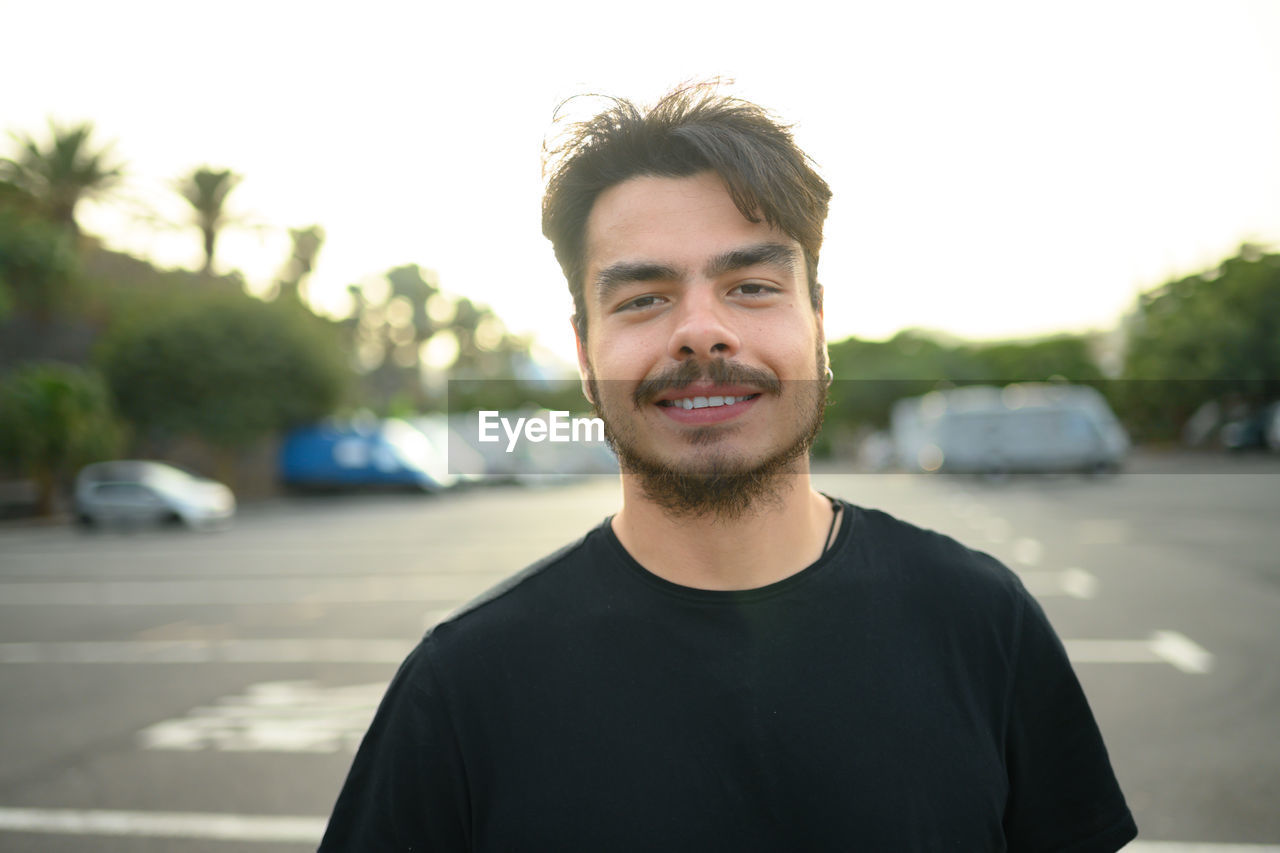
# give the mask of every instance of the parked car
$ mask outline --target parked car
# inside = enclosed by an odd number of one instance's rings
[[[447,460],[447,473],[461,484],[475,484],[485,482],[487,472],[485,457],[467,441],[463,433],[456,428],[448,415],[437,413],[410,418],[406,421],[425,435],[435,451]]]
[[[892,412],[892,435],[899,466],[910,471],[969,473],[1045,472],[1078,470],[1090,472],[1119,469],[1129,446],[1128,436],[1097,389],[1081,386],[1035,383],[1019,383],[1000,388],[989,386],[962,387],[897,401]]]
[[[1218,434],[1221,445],[1229,451],[1264,450],[1268,448],[1276,449],[1280,444],[1280,429],[1277,425],[1280,414],[1280,402],[1275,402],[1259,408],[1252,408],[1241,404],[1222,425]]]
[[[603,440],[595,440],[594,433],[576,441],[553,441],[531,442],[523,439],[511,446],[510,438],[492,422],[490,434],[499,440],[480,441],[478,411],[450,415],[450,437],[449,452],[451,470],[483,474],[484,479],[492,483],[512,483],[538,487],[576,480],[589,475],[616,474],[619,467],[612,451]],[[553,413],[544,409],[525,408],[500,413],[510,424],[523,420],[550,423]],[[556,412],[562,418],[570,418],[568,412]]]
[[[235,496],[226,485],[157,461],[139,460],[117,460],[88,465],[77,474],[74,503],[77,522],[86,527],[110,524],[131,525],[165,523],[180,523],[190,527],[216,527],[226,525],[234,515],[236,508]]]
[[[286,437],[279,454],[279,478],[284,485],[297,489],[321,490],[406,488],[428,492],[440,491],[454,484],[457,478],[450,474],[445,452],[433,446],[431,440],[422,432],[399,418],[380,421],[343,423],[334,421],[295,430]]]

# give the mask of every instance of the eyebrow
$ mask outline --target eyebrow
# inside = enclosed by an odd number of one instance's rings
[[[793,247],[779,243],[761,243],[728,251],[711,259],[704,268],[704,273],[709,279],[731,271],[759,265],[772,265],[792,274],[797,268],[797,252]]]
[[[625,285],[636,282],[678,280],[684,276],[680,271],[668,265],[645,261],[635,262],[623,261],[611,265],[601,270],[595,277],[595,286],[598,299],[603,302],[608,300],[612,294]]]
[[[734,249],[713,257],[704,267],[704,275],[711,278],[736,270],[759,265],[772,265],[790,273],[797,269],[798,255],[795,248],[781,243],[761,243]],[[675,281],[687,277],[683,271],[669,265],[646,261],[621,261],[602,269],[595,277],[595,286],[597,297],[601,302],[606,301],[619,289],[634,282],[662,281]]]

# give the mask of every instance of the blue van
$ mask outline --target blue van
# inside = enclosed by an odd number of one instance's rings
[[[449,475],[446,454],[437,450],[426,435],[403,420],[387,419],[382,421],[328,422],[296,429],[286,436],[279,453],[279,477],[282,484],[290,488],[323,490],[373,488],[409,488],[435,493],[451,486],[456,478]]]

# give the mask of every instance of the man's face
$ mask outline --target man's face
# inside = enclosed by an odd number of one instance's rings
[[[587,342],[579,341],[579,360],[589,394],[626,473],[637,477],[647,496],[671,512],[738,516],[754,501],[776,493],[780,476],[805,470],[807,450],[820,426],[825,399],[825,357],[820,315],[811,305],[804,259],[799,243],[774,227],[744,218],[714,171],[684,178],[637,177],[610,188],[599,196],[587,221],[584,293],[587,310]]]

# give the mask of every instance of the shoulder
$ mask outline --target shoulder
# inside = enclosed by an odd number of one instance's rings
[[[881,510],[856,508],[857,516],[851,544],[872,562],[906,580],[948,584],[992,590],[1018,591],[1022,587],[1015,573],[990,554],[967,546],[951,536],[912,524]]]
[[[483,620],[489,611],[535,597],[557,583],[563,581],[565,576],[574,572],[584,561],[588,542],[601,528],[596,528],[585,535],[527,566],[453,611],[443,624],[455,624],[465,621]]]
[[[578,539],[522,569],[458,608],[428,632],[422,643],[425,653],[435,661],[448,657],[484,655],[487,649],[529,642],[553,629],[598,592],[600,578],[599,563],[608,556],[600,541],[605,526],[601,525]]]
[[[880,510],[855,508],[853,525],[847,548],[866,591],[893,613],[952,626],[965,624],[984,632],[993,628],[1008,639],[1017,634],[1031,597],[1016,574],[996,558],[937,531],[919,527]]]

